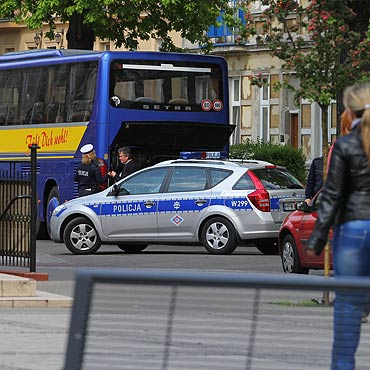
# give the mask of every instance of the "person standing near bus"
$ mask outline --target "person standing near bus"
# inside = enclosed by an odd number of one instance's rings
[[[107,188],[108,184],[108,167],[106,162],[102,159],[97,157],[95,151],[93,150],[91,154],[92,154],[92,160],[96,163],[99,168],[103,179],[105,179],[106,180],[102,183],[99,183],[98,187],[99,189],[99,191],[105,190]]]
[[[94,148],[92,144],[86,144],[79,150],[82,154],[82,159],[77,169],[74,177],[74,181],[78,182],[78,190],[79,196],[84,196],[96,193],[99,191],[99,185],[104,184],[107,180],[107,176],[102,176],[101,171],[98,164],[94,159],[96,159],[96,154]]]
[[[132,157],[131,153],[131,149],[128,147],[122,147],[118,149],[118,156],[120,161],[122,165],[122,167],[120,167],[120,171],[113,171],[113,170],[108,172],[108,175],[113,178],[115,182],[116,182],[139,170],[139,167],[135,160]]]

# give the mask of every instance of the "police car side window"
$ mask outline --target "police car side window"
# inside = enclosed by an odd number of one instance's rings
[[[168,192],[183,192],[204,190],[206,189],[207,181],[206,171],[204,168],[186,167],[176,167],[173,171],[168,188]]]
[[[167,168],[159,168],[157,169],[153,169],[140,173],[121,183],[120,184],[120,195],[124,195],[126,194],[130,195],[145,194],[150,194],[159,193],[160,188],[167,173]]]
[[[255,186],[252,181],[250,177],[246,172],[237,182],[233,187],[233,190],[250,190],[255,189]]]
[[[211,179],[211,187],[214,187],[232,174],[232,171],[223,170],[215,169],[210,169],[209,171]]]

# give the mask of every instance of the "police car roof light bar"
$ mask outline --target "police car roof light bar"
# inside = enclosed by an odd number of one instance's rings
[[[193,152],[180,152],[180,158],[185,160],[192,159],[224,159],[224,160],[228,159],[228,155],[226,151],[214,151],[210,152],[204,151],[195,151]]]

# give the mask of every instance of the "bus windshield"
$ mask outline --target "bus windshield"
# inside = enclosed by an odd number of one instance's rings
[[[131,109],[148,109],[168,111],[170,110],[187,112],[194,111],[207,111],[209,106],[203,102],[207,100],[212,102],[216,100],[223,101],[222,72],[220,66],[201,63],[181,62],[171,62],[132,60],[115,60],[111,63],[110,76],[110,103],[113,107]]]

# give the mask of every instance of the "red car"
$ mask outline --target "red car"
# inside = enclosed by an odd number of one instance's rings
[[[320,193],[313,198],[309,206],[306,202],[297,202],[296,209],[286,217],[281,226],[278,239],[280,256],[281,256],[283,271],[287,273],[294,273],[307,274],[310,269],[324,269],[324,250],[320,256],[309,256],[305,251],[305,244],[308,240],[313,230],[317,217],[317,208],[320,201]],[[330,267],[332,270],[332,259],[330,255]],[[332,237],[332,233],[330,233],[330,240]]]

